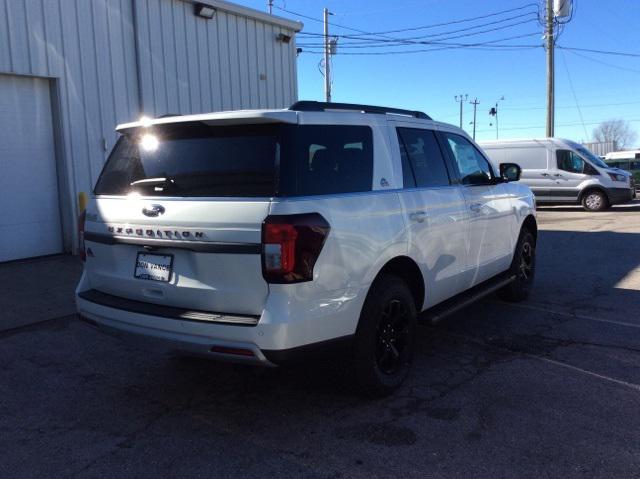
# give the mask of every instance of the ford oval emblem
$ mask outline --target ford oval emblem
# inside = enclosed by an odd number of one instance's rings
[[[161,205],[157,204],[153,204],[151,205],[142,209],[142,213],[146,216],[151,217],[156,217],[165,213],[165,208]]]

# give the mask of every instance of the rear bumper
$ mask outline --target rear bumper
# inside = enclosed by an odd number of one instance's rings
[[[619,204],[628,202],[634,200],[634,188],[607,188],[607,193],[609,200],[610,204]]]
[[[102,294],[89,294],[90,286],[83,275],[75,297],[79,318],[106,333],[120,337],[144,349],[162,352],[196,355],[218,360],[272,366],[310,356],[336,351],[348,342],[355,331],[367,288],[361,288],[356,291],[332,291],[312,300],[302,300],[291,294],[271,292],[261,317],[227,315],[215,313],[205,313],[206,317],[198,317],[204,312],[182,310],[178,308],[150,304]],[[227,349],[241,350],[248,354],[229,354],[219,351]],[[241,324],[246,320],[252,320],[253,324]]]
[[[164,331],[146,327],[142,327],[130,322],[118,321],[94,314],[82,312],[77,317],[82,321],[98,329],[102,332],[119,338],[141,349],[162,353],[175,354],[186,354],[229,362],[267,366],[276,366],[276,364],[270,361],[255,344],[248,342],[230,341],[184,333]],[[214,347],[219,350],[244,351],[243,354],[231,354],[212,350]]]

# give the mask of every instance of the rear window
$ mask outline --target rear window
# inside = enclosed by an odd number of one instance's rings
[[[268,125],[212,126],[191,123],[157,126],[123,135],[111,154],[96,185],[95,193],[99,195],[124,195],[198,197],[257,197],[318,195],[370,191],[372,186],[373,166],[372,131],[367,126],[310,125]]]

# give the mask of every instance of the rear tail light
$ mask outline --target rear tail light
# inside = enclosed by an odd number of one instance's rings
[[[78,218],[78,248],[80,258],[83,262],[86,261],[86,253],[84,237],[84,233],[86,217],[86,210],[83,210],[80,214]]]
[[[266,218],[262,228],[262,266],[264,279],[270,283],[295,283],[313,280],[313,268],[331,228],[326,220],[318,213],[310,214],[280,215],[273,215]]]

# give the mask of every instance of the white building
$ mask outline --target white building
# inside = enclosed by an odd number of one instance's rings
[[[303,24],[219,0],[206,0],[206,5],[190,0],[0,0],[0,261],[71,251],[75,242],[77,192],[91,190],[109,152],[117,139],[114,125],[147,115],[180,114],[234,109],[287,107],[297,99],[295,34]],[[207,14],[208,5],[215,10],[210,20],[201,15]]]

